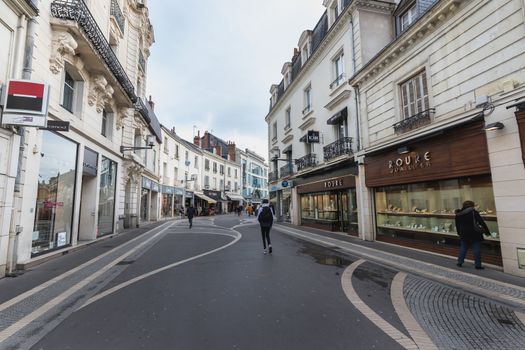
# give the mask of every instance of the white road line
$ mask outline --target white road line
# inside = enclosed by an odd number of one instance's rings
[[[38,286],[19,295],[14,298],[7,301],[0,305],[0,312],[13,305],[31,296],[56,283],[86,267],[100,260],[108,255],[113,253],[115,250],[120,249],[131,244],[137,240],[143,237],[143,235],[141,235],[121,245],[116,247],[105,253],[80,265],[79,266],[64,273]],[[166,223],[150,230],[145,233],[147,233],[160,228],[170,223]]]
[[[95,273],[71,287],[63,293],[52,299],[48,302],[10,326],[0,332],[0,343],[4,342],[7,339],[39,317],[47,312],[54,307],[62,303],[66,299],[106,272],[118,263],[163,233],[172,226],[171,224],[166,227],[145,241],[120,256]]]
[[[213,253],[217,252],[226,248],[238,242],[242,238],[241,234],[237,232],[237,235],[218,233],[206,233],[204,234],[225,235],[235,238],[233,241],[223,246],[201,254],[188,258],[166,266],[157,269],[122,283],[107,290],[95,296],[88,300],[85,304],[80,307],[77,311],[97,301],[130,285],[149,277],[159,273],[183,264],[200,258]]]
[[[388,256],[397,257],[401,256],[394,254],[355,244],[318,235],[314,233],[305,234],[298,230],[291,230],[290,228],[277,225],[276,229],[305,239],[310,241],[317,242],[324,246],[337,246],[346,251],[352,254],[359,255],[364,258],[403,270],[409,271],[439,282],[460,287],[483,296],[487,296],[491,298],[503,300],[525,307],[525,300],[493,291],[451,278],[444,276],[437,275],[433,273],[419,268],[407,267],[406,264],[396,262],[390,259],[379,257],[373,253],[379,252]],[[403,256],[401,258],[433,268],[438,268],[444,271],[466,276],[504,287],[519,290],[525,292],[525,288],[518,286],[463,272],[414,259]],[[344,247],[341,243],[371,252],[367,253],[360,251],[355,251],[350,248]],[[315,238],[310,235],[324,238],[322,239]]]
[[[352,285],[352,276],[354,272],[365,260],[361,259],[348,266],[343,273],[341,280],[343,290],[350,302],[366,317],[396,342],[406,349],[419,349],[415,342],[398,330],[375,312],[361,300]]]
[[[403,290],[405,279],[408,275],[403,272],[398,272],[394,278],[391,285],[391,298],[393,306],[401,321],[418,347],[423,350],[437,350],[438,348],[418,323],[410,311],[405,300]]]
[[[519,312],[520,311],[515,311],[515,313],[517,317],[524,326],[525,324],[525,313]]]

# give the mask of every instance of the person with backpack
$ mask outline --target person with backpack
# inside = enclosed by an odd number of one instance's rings
[[[268,244],[268,250],[271,255],[272,251],[272,247],[270,239],[270,230],[273,224],[274,212],[270,207],[268,199],[263,199],[262,203],[258,211],[257,215],[257,219],[260,224],[263,243],[263,253],[266,254],[267,252],[266,248]]]
[[[456,229],[460,238],[460,251],[457,263],[457,267],[462,267],[469,246],[473,247],[472,248],[475,261],[475,269],[484,269],[481,263],[481,242],[484,240],[483,235],[490,235],[489,229],[479,213],[475,208],[475,202],[468,200],[463,203],[463,208],[455,210],[455,219]]]
[[[192,204],[190,206],[187,211],[187,214],[189,222],[189,227],[191,230],[192,226],[192,222],[194,217],[196,213],[196,211]]]

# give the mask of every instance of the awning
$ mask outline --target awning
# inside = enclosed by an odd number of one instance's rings
[[[226,194],[229,199],[233,201],[244,201],[244,197],[240,195],[234,194],[227,194],[229,193]]]
[[[340,111],[327,120],[327,124],[330,125],[335,125],[339,124],[344,120],[346,119],[348,114],[348,110],[346,106],[345,108]]]
[[[292,151],[292,145],[288,145],[288,146],[284,148],[282,152],[283,154],[287,153],[291,153]]]
[[[196,192],[194,192],[194,195],[206,201],[210,204],[216,204],[217,202],[217,201],[207,196],[202,193]]]

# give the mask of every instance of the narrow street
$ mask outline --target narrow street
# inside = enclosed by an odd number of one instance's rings
[[[226,215],[212,218],[198,218],[190,230],[186,220],[164,223],[115,247],[111,241],[99,243],[38,267],[15,279],[0,279],[0,290],[7,290],[15,280],[22,296],[17,299],[1,297],[0,349],[326,349],[436,349],[476,349],[477,338],[485,348],[516,349],[525,346],[525,327],[519,320],[519,304],[497,302],[433,281],[370,261],[361,260],[361,256],[345,253],[340,247],[314,244],[290,235],[286,226],[278,225],[272,231],[273,254],[263,254],[258,225],[253,218]],[[60,259],[75,259],[85,263],[55,276],[49,271],[52,264],[60,271]],[[105,246],[105,254],[86,260],[90,249],[101,254]]]

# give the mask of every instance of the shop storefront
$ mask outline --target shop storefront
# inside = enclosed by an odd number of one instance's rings
[[[141,212],[141,220],[146,221],[153,221],[157,220],[159,216],[158,213],[159,198],[161,189],[160,185],[156,182],[146,177],[142,177]]]
[[[204,190],[204,195],[210,198],[216,202],[217,203],[213,203],[213,207],[212,209],[214,214],[222,214],[223,212],[223,201],[226,199],[222,197],[222,195],[221,191],[209,190]]]
[[[240,195],[232,193],[226,193],[226,195],[229,201],[228,202],[228,212],[235,212],[236,208],[243,205],[244,203],[244,197]]]
[[[483,243],[483,253],[485,262],[502,265],[497,220],[485,131],[481,122],[476,122],[468,125],[449,130],[421,141],[415,141],[385,152],[366,157],[366,186],[374,189],[376,226],[376,240],[398,244],[455,256],[458,254],[459,238],[456,232],[454,210],[460,208],[465,200],[473,200],[477,205],[492,234]]]
[[[71,244],[72,225],[74,212],[74,199],[76,186],[77,158],[78,144],[50,131],[43,131],[38,187],[35,215],[35,220],[32,241],[32,256],[36,255]]]
[[[162,186],[161,209],[161,217],[164,218],[169,218],[174,216],[173,212],[174,208],[174,200],[175,188],[170,186]]]
[[[299,197],[301,225],[335,231],[345,232],[352,235],[358,235],[357,208],[357,202],[355,186],[355,177],[352,175],[347,175],[305,184],[297,186],[297,192]]]
[[[197,214],[203,216],[215,215],[215,206],[218,202],[212,198],[209,197],[205,194],[201,192],[194,192],[196,205]]]

